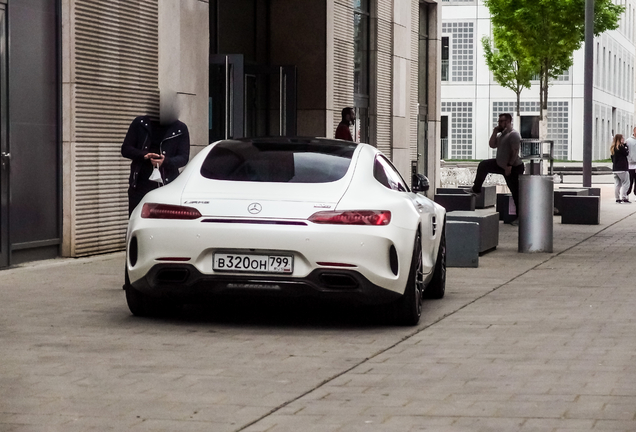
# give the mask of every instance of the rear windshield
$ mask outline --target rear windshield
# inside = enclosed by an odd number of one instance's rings
[[[336,181],[342,178],[349,168],[356,145],[349,145],[321,143],[295,143],[224,141],[216,145],[209,153],[201,167],[201,174],[208,179],[238,181],[291,183],[323,183]]]

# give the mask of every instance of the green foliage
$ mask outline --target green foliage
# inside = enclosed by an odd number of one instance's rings
[[[572,53],[580,48],[585,38],[585,0],[485,0],[485,5],[489,8],[496,44],[498,38],[508,43],[512,56],[517,59],[522,59],[539,66],[541,105],[543,109],[547,108],[548,83],[550,78],[554,79],[569,69],[573,62]],[[625,11],[623,6],[616,5],[610,0],[595,0],[594,34],[598,35],[604,32],[618,27],[619,16]]]
[[[523,89],[531,87],[531,78],[539,72],[538,64],[534,63],[530,59],[523,57],[517,57],[519,50],[517,47],[512,46],[512,41],[507,40],[499,34],[501,29],[496,27],[493,32],[493,37],[494,41],[485,36],[481,40],[484,51],[486,63],[493,74],[494,80],[503,87],[510,89],[517,95],[517,115],[520,111],[520,95]]]

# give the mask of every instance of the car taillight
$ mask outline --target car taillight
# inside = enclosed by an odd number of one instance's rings
[[[353,210],[354,211],[330,211],[318,212],[309,217],[309,221],[314,223],[325,224],[361,225],[369,225],[380,226],[389,225],[391,218],[391,211],[386,211]]]
[[[150,203],[145,203],[142,208],[141,217],[144,218],[169,219],[196,219],[202,216],[196,208],[181,206],[164,204]]]

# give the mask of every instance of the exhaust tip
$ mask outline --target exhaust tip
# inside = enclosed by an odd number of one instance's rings
[[[356,289],[358,286],[358,282],[351,276],[347,274],[335,273],[322,273],[320,276],[321,283],[328,289]]]
[[[177,283],[181,283],[185,282],[188,278],[190,273],[188,269],[182,268],[167,268],[159,271],[155,277],[155,281],[158,283],[167,283],[172,284]]]

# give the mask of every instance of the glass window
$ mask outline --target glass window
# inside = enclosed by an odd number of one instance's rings
[[[350,165],[352,157],[356,144],[335,144],[313,141],[294,142],[275,140],[246,140],[244,141],[224,141],[215,145],[206,158],[201,167],[201,175],[207,179],[237,181],[291,183],[323,183],[336,181],[344,177]]]
[[[370,0],[353,0],[354,36],[354,108],[356,111],[356,128],[354,141],[363,142],[369,142],[369,121],[368,112],[369,102],[370,50],[369,44],[370,12]]]
[[[369,0],[354,0],[354,93],[362,95],[368,95],[369,59],[369,23],[370,17],[369,4]]]
[[[386,187],[393,190],[398,191],[407,192],[409,190],[405,182],[399,173],[388,160],[383,155],[377,155],[374,164],[374,178]]]
[[[442,37],[442,47],[441,58],[442,62],[441,81],[448,81],[449,73],[449,37]]]

